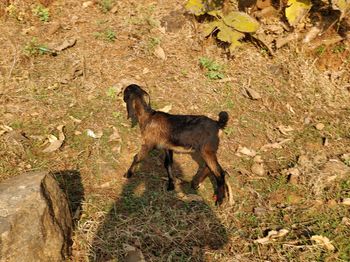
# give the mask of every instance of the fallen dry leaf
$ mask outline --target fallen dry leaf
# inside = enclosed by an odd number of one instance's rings
[[[260,94],[256,91],[253,89],[249,87],[245,87],[244,90],[246,94],[246,96],[250,98],[250,99],[257,100],[261,99],[262,98]]]
[[[106,182],[102,184],[97,186],[97,188],[107,188],[111,186],[111,183],[110,182]]]
[[[252,157],[254,157],[256,155],[256,151],[252,149],[246,148],[248,147],[243,147],[239,145],[237,151],[236,150],[236,155],[241,156],[241,154],[246,155]]]
[[[69,117],[72,118],[70,119],[77,123],[81,123],[83,121],[81,120],[76,118],[70,115]]]
[[[318,235],[315,235],[311,237],[311,240],[315,241],[318,244],[325,247],[326,249],[330,251],[334,251],[335,249],[335,247],[331,244],[330,240],[326,237]]]
[[[263,163],[264,162],[261,156],[260,155],[256,155],[253,160],[255,163]]]
[[[4,125],[0,125],[0,136],[6,133],[7,132],[13,131],[13,130],[10,126]]]
[[[350,198],[344,198],[341,203],[344,205],[350,206]]]
[[[343,217],[342,220],[342,224],[347,225],[345,226],[350,226],[350,218],[346,217]]]
[[[304,35],[303,43],[308,43],[312,41],[314,39],[321,33],[322,29],[316,26],[313,26],[305,36]]]
[[[77,40],[74,37],[73,39],[65,40],[60,44],[56,46],[53,48],[52,49],[56,51],[63,51],[63,50],[68,48],[74,46]]]
[[[255,174],[259,176],[263,176],[265,174],[265,170],[263,164],[259,163],[254,163],[251,168],[252,173]]]
[[[97,131],[96,133],[90,129],[85,130],[87,131],[87,135],[90,137],[97,139],[102,137],[103,133],[102,131]]]
[[[121,138],[117,128],[113,127],[113,132],[109,137],[109,142],[116,141],[120,142],[121,140]]]
[[[86,8],[93,5],[94,3],[94,1],[85,1],[87,2],[83,2],[82,7],[85,8]]]
[[[53,152],[59,149],[62,145],[64,141],[65,137],[64,133],[63,132],[64,125],[59,125],[57,128],[57,129],[59,132],[59,136],[58,138],[53,135],[49,135],[48,138],[50,145],[41,152],[43,152],[48,153]]]
[[[155,49],[153,53],[157,58],[164,60],[166,60],[166,56],[164,51],[163,48],[158,45]]]
[[[40,141],[45,139],[45,136],[37,135],[31,135],[28,137],[34,140],[39,140]]]
[[[279,238],[285,236],[289,231],[290,230],[282,229],[278,231],[273,230],[269,231],[267,236],[263,238],[261,238],[254,240],[255,243],[264,244],[270,243],[271,241],[275,241],[276,238]]]
[[[320,131],[324,129],[325,125],[323,123],[319,123],[315,125],[315,128]]]
[[[294,130],[292,127],[288,126],[281,125],[277,127],[280,132],[284,135],[288,135],[288,132],[290,132]]]
[[[286,106],[289,111],[294,114],[295,114],[295,112],[291,105],[288,103],[287,102]]]
[[[264,145],[259,149],[262,151],[267,151],[269,149],[278,149],[282,148],[282,145],[292,140],[290,139],[285,139],[279,142],[271,143]]]

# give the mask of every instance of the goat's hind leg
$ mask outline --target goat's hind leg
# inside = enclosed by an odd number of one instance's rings
[[[171,150],[167,150],[166,148],[165,153],[165,158],[164,165],[167,171],[168,177],[168,183],[167,190],[170,191],[174,190],[175,186],[174,185],[174,177],[172,173],[173,155],[173,151]]]
[[[151,146],[146,145],[142,145],[140,152],[135,155],[132,163],[126,174],[125,173],[124,177],[129,178],[133,175],[134,175],[136,169],[138,164],[146,157],[148,153],[152,148]]]
[[[202,150],[201,154],[207,165],[208,166],[215,176],[217,184],[217,195],[216,204],[222,204],[223,200],[225,196],[225,172],[222,168],[218,162],[216,155],[216,151],[210,150]]]

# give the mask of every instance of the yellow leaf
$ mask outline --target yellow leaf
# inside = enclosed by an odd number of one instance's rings
[[[309,11],[311,9],[312,5],[311,0],[288,0],[288,6],[285,11],[285,14],[289,24],[293,26],[300,22]]]
[[[230,46],[229,49],[230,53],[231,53],[238,47],[242,45],[242,43],[240,41],[236,40],[234,41],[232,41]]]
[[[204,26],[203,32],[205,37],[209,36],[218,26],[221,22],[219,21],[213,21],[209,23]]]
[[[259,25],[258,21],[254,19],[254,18],[243,12],[234,11],[223,17],[223,19],[225,24],[241,32],[249,33],[253,33],[257,31],[260,25]]]
[[[336,10],[338,10],[345,11],[348,7],[349,9],[350,1],[348,0],[348,1],[346,0],[332,0],[332,8]]]
[[[220,31],[217,35],[217,38],[222,41],[230,43],[236,42],[241,39],[245,36],[245,34],[238,31],[222,23],[219,27],[218,27]]]
[[[325,247],[326,249],[330,251],[334,251],[335,249],[335,247],[333,246],[328,238],[320,235],[313,235],[311,238],[311,240],[315,241],[318,244]]]
[[[197,16],[202,15],[206,12],[206,9],[204,4],[202,0],[190,0],[186,3],[185,7],[189,12]]]
[[[221,10],[213,10],[206,13],[212,16],[214,16],[218,18],[223,16],[223,14]]]

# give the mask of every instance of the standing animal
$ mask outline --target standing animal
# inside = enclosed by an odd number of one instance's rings
[[[174,177],[172,172],[173,156],[173,152],[194,152],[199,154],[204,160],[206,165],[203,171],[199,175],[196,181],[192,180],[192,188],[197,189],[199,185],[210,173],[214,174],[217,183],[216,204],[221,204],[225,196],[225,175],[226,173],[220,165],[217,158],[217,152],[219,144],[219,130],[224,129],[228,121],[228,112],[220,112],[218,121],[214,120],[202,115],[174,115],[159,111],[153,110],[150,105],[150,99],[149,94],[136,84],[130,84],[124,91],[124,102],[126,103],[128,120],[130,117],[133,127],[138,123],[140,128],[143,142],[140,151],[135,155],[132,164],[125,175],[128,179],[134,174],[137,166],[147,155],[153,148],[163,149],[165,152],[165,158],[164,165],[167,171],[168,177],[168,182],[167,191],[174,190]]]

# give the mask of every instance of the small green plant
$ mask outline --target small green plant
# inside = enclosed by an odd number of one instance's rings
[[[200,65],[201,67],[206,69],[207,71],[206,75],[209,79],[214,80],[220,79],[224,78],[223,69],[223,67],[219,64],[217,63],[213,60],[209,58],[205,57],[201,57],[199,60]]]
[[[113,87],[109,87],[106,93],[109,98],[114,99],[115,99],[117,94],[115,93],[117,92],[115,88]]]
[[[39,54],[44,54],[50,52],[50,51],[45,45],[41,44],[40,45],[35,37],[33,37],[30,41],[25,44],[23,51],[24,51],[25,55],[30,56],[35,56]]]
[[[325,45],[321,45],[317,47],[315,51],[316,53],[316,55],[321,56],[323,55],[326,50],[326,46]]]
[[[189,73],[187,69],[182,69],[180,72],[182,76],[187,77]]]
[[[107,41],[114,42],[116,38],[116,36],[115,32],[110,29],[107,29],[105,32],[105,37]]]
[[[346,49],[345,45],[341,44],[336,46],[332,49],[333,54],[334,53],[343,53]]]
[[[125,21],[129,24],[136,25],[143,25],[147,27],[150,26],[151,28],[155,28],[160,26],[160,21],[153,16],[156,6],[155,4],[148,5],[150,6],[138,5],[135,9],[135,16],[133,16],[129,18]]]
[[[161,41],[160,40],[158,37],[151,37],[148,43],[149,48],[152,49],[153,49],[160,44]]]
[[[35,6],[32,10],[33,14],[37,16],[40,20],[44,22],[48,22],[49,20],[50,15],[49,14],[49,9],[44,7],[45,6],[40,5]]]
[[[97,39],[101,39],[108,42],[114,42],[116,38],[116,33],[111,29],[107,29],[102,32],[96,32],[93,34]]]
[[[122,113],[117,111],[113,111],[115,112],[112,112],[112,116],[117,119],[121,119],[122,117]]]
[[[224,133],[228,136],[231,136],[235,131],[236,130],[232,127],[228,127],[224,129]]]
[[[106,13],[110,11],[112,8],[114,4],[114,0],[101,0],[99,3],[100,7],[102,11],[102,12]]]

